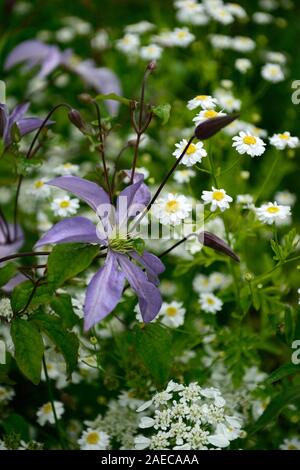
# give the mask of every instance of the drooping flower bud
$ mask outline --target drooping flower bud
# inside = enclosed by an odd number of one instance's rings
[[[230,124],[232,122],[239,117],[238,113],[230,115],[222,116],[208,119],[198,125],[195,130],[195,137],[200,140],[204,140],[208,139],[217,133],[223,128]]]
[[[237,262],[241,262],[239,258],[234,252],[228,244],[223,240],[217,236],[209,232],[204,231],[198,234],[198,238],[199,242],[206,246],[229,256]]]
[[[79,111],[73,108],[68,113],[69,120],[84,134],[87,133],[87,125],[83,119]]]
[[[156,71],[157,65],[156,61],[152,61],[147,65],[147,69],[151,72],[153,72],[155,69]]]

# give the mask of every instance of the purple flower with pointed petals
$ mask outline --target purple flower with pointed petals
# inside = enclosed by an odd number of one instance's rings
[[[20,249],[24,242],[24,237],[22,229],[17,225],[16,235],[13,224],[6,224],[0,216],[0,258],[11,255],[16,252]],[[15,286],[27,279],[24,275],[20,273],[11,279],[8,283],[0,288],[6,293],[11,292]],[[4,263],[0,263],[0,267],[2,267]]]
[[[87,289],[84,309],[85,317],[85,330],[89,329],[95,324],[107,316],[117,305],[121,297],[126,279],[138,297],[140,309],[143,319],[146,323],[152,321],[160,311],[162,300],[157,286],[159,282],[158,275],[164,271],[164,265],[156,256],[146,251],[137,249],[136,243],[138,239],[127,233],[128,222],[147,206],[151,196],[141,174],[135,174],[134,181],[121,192],[117,199],[116,206],[112,214],[110,210],[111,206],[108,194],[96,183],[74,176],[66,176],[55,178],[47,183],[52,186],[69,191],[87,203],[98,215],[100,228],[95,226],[91,221],[83,217],[78,216],[60,221],[55,225],[37,242],[36,247],[48,244],[59,244],[71,242],[98,244],[107,247],[107,255],[104,264],[92,279]],[[131,175],[130,170],[126,175]]]
[[[73,60],[74,55],[71,49],[61,51],[57,46],[49,45],[37,40],[26,40],[14,48],[7,58],[4,65],[5,69],[8,70],[20,63],[25,63],[25,69],[29,70],[37,66],[40,67],[37,77],[41,78],[45,78],[59,66],[63,66],[74,73],[81,77],[83,81],[95,89],[98,93],[105,94],[114,93],[120,96],[121,92],[121,85],[119,79],[110,69],[103,67],[98,68],[93,60],[87,60],[83,61]],[[106,103],[110,112],[116,114],[120,103],[107,99]]]
[[[29,107],[29,103],[19,104],[9,113],[6,105],[0,103],[0,138],[2,138],[4,142],[5,147],[8,147],[12,141],[11,132],[14,125],[17,125],[21,136],[25,135],[34,131],[40,127],[43,121],[42,119],[33,117],[24,117]]]

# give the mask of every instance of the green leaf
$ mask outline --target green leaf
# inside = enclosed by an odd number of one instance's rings
[[[162,125],[164,125],[168,122],[170,117],[171,105],[167,103],[168,104],[162,104],[152,108],[152,112],[162,121]]]
[[[22,311],[24,309],[32,295],[34,288],[34,286],[31,281],[25,281],[15,287],[12,293],[11,300],[11,304],[12,308],[15,313]],[[44,304],[49,303],[52,298],[54,290],[54,286],[50,284],[42,285],[37,287],[32,298],[30,302],[30,310]]]
[[[51,302],[51,306],[54,311],[59,315],[62,321],[64,326],[71,329],[78,322],[79,318],[74,312],[70,295],[66,294],[61,294],[53,299]]]
[[[25,419],[20,415],[15,413],[11,413],[2,423],[2,425],[6,434],[10,434],[14,433],[20,435],[21,439],[28,441],[30,438],[29,430],[29,426]]]
[[[8,263],[8,264],[1,268],[0,269],[0,287],[4,286],[16,273],[16,265],[13,263]]]
[[[167,329],[158,324],[148,324],[141,328],[137,326],[134,331],[133,339],[137,354],[157,385],[162,386],[168,379],[172,361],[171,348],[171,334]]]
[[[64,328],[61,320],[57,317],[52,315],[52,316],[41,313],[38,313],[31,317],[38,326],[49,338],[54,344],[63,356],[66,363],[67,373],[69,377],[77,366],[78,357],[79,341],[76,335],[70,332]]]
[[[86,269],[91,263],[99,251],[99,246],[69,243],[55,246],[48,258],[48,281],[58,287],[64,284],[64,282],[74,277],[78,274]]]
[[[37,385],[40,381],[42,361],[44,350],[43,340],[40,333],[34,324],[30,321],[20,319],[16,319],[12,322],[11,331],[12,338],[15,348],[15,360],[20,370],[33,384]]]
[[[292,308],[289,306],[287,306],[285,310],[285,336],[287,344],[291,344],[294,338],[295,326],[295,325]]]
[[[277,417],[284,408],[288,405],[300,399],[300,385],[296,386],[287,388],[282,392],[277,395],[270,403],[263,414],[253,426],[248,430],[249,434],[253,434],[263,429],[268,425],[275,421]]]
[[[27,159],[23,157],[18,157],[16,163],[17,171],[18,175],[26,176],[37,170],[38,168],[42,166],[43,162],[41,159],[34,158],[28,159]]]
[[[131,100],[124,97],[118,95],[114,93],[110,93],[108,94],[100,94],[95,97],[95,100],[98,101],[111,100],[119,102],[129,107],[131,102]]]
[[[266,380],[266,383],[271,384],[280,380],[285,377],[286,377],[295,373],[300,373],[300,365],[296,365],[291,363],[287,364],[285,364],[280,367],[271,373]]]

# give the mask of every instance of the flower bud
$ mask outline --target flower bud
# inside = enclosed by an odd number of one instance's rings
[[[198,234],[198,239],[200,243],[213,249],[229,256],[237,262],[241,262],[239,258],[225,241],[213,234],[205,231]]]
[[[222,116],[208,119],[197,126],[195,130],[195,137],[200,140],[205,140],[211,137],[239,117],[238,113],[230,115]]]
[[[77,110],[73,108],[68,113],[69,120],[83,133],[85,134],[87,130],[87,128],[86,124],[78,110]]]

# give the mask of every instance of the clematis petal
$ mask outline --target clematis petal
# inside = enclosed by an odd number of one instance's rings
[[[10,114],[9,119],[10,125],[14,124],[13,123],[18,121],[23,118],[23,117],[26,113],[27,112],[29,107],[29,103],[23,103],[16,105]]]
[[[47,184],[66,190],[72,193],[84,201],[96,212],[99,207],[103,205],[110,206],[110,202],[108,194],[98,185],[95,183],[76,176],[62,176],[50,180]]]
[[[33,60],[39,61],[43,60],[46,55],[48,51],[48,46],[40,41],[34,40],[26,40],[21,43],[14,48],[11,52],[6,59],[4,66],[5,70],[8,70],[19,63],[35,59]]]
[[[133,183],[136,183],[141,182],[141,184],[135,195],[135,199],[134,203],[137,203],[142,205],[147,206],[151,199],[151,193],[148,187],[144,182],[144,175],[140,173],[135,172],[133,180]],[[132,170],[124,170],[125,174],[130,178],[131,178]]]
[[[19,129],[21,136],[25,135],[37,129],[42,125],[43,119],[37,118],[23,118],[17,122],[16,123]],[[53,122],[48,120],[47,125],[51,125]]]
[[[116,258],[113,253],[109,251],[104,265],[94,276],[89,284],[86,295],[84,310],[85,318],[84,323],[84,327],[87,332],[90,328],[95,324],[107,316],[115,307],[118,303],[121,297],[123,291],[125,280],[124,274],[119,269]]]
[[[159,258],[152,254],[146,251],[145,251],[142,256],[139,255],[135,252],[131,252],[130,255],[132,257],[142,265],[145,269],[146,270],[149,281],[156,285],[160,284],[159,283],[158,274],[162,273],[165,269],[164,265]]]
[[[116,254],[118,260],[124,274],[131,286],[138,296],[141,314],[145,323],[151,322],[157,315],[161,309],[162,301],[160,293],[156,286],[148,280],[145,274],[138,266],[133,263],[124,255]]]
[[[42,236],[40,240],[36,243],[35,247],[39,247],[48,244],[57,244],[77,242],[80,243],[96,243],[100,244],[101,242],[97,236],[96,227],[91,221],[81,216],[76,217],[68,218],[61,221],[56,224],[46,233]]]
[[[2,220],[0,217],[0,223],[1,227],[0,232],[0,258],[11,255],[11,254],[15,253],[20,249],[24,242],[24,237],[22,229],[18,226],[17,225],[17,230],[15,235],[14,225],[12,224],[8,224],[8,229],[11,241],[9,242],[6,241],[3,233],[3,229],[4,225]]]

